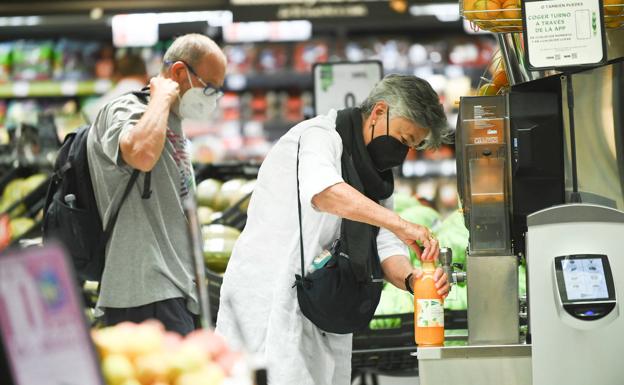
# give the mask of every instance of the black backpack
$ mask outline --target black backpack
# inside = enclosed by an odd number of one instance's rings
[[[101,279],[104,267],[106,246],[111,235],[121,207],[135,184],[140,173],[139,169],[133,171],[120,201],[116,202],[109,221],[104,229],[98,209],[90,174],[87,153],[87,138],[92,125],[84,125],[66,136],[57,156],[52,177],[48,189],[44,208],[43,235],[44,244],[51,240],[60,242],[64,245],[72,260],[79,279],[97,281]],[[147,200],[150,195],[150,173],[146,173],[142,197]],[[147,102],[146,96],[150,93],[135,93],[143,103]]]

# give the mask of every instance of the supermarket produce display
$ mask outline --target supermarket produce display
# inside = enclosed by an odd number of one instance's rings
[[[259,166],[273,143],[292,126],[313,114],[311,68],[315,62],[338,61],[382,60],[385,73],[415,74],[429,80],[440,95],[450,120],[455,120],[457,96],[478,90],[484,76],[500,92],[506,85],[495,71],[483,74],[495,51],[494,40],[489,36],[468,36],[460,32],[437,37],[431,34],[421,36],[393,32],[323,33],[306,42],[262,43],[231,43],[223,45],[229,64],[224,96],[220,101],[217,117],[205,125],[185,125],[195,168],[199,219],[202,226],[203,248],[213,317],[217,315],[221,274],[225,271],[234,244],[245,225],[247,208]],[[40,225],[41,186],[47,186],[54,154],[64,136],[84,123],[80,108],[112,87],[112,59],[129,49],[112,48],[109,43],[86,36],[80,39],[57,38],[13,40],[0,43],[0,220],[0,234],[6,226],[13,246],[36,244]],[[168,384],[174,385],[227,383],[239,354],[231,352],[224,341],[204,330],[183,339],[166,332],[158,324],[124,325],[100,329],[91,310],[97,300],[97,283],[86,282],[84,292],[87,317],[95,327],[92,336],[98,350],[107,385]],[[454,166],[454,148],[446,145],[437,153],[411,150],[405,167],[397,172],[396,210],[403,218],[432,228],[443,246],[453,248],[453,263],[464,264],[468,234],[458,213]],[[368,328],[355,334],[353,365],[355,378],[360,373],[417,374],[418,360],[408,353],[414,346],[414,301],[410,294],[386,283],[374,318]],[[447,328],[460,330],[466,327],[466,287],[456,284],[445,302]],[[159,70],[163,53],[172,40],[161,36],[161,41],[153,47],[131,48],[142,55],[152,75]],[[419,261],[412,252],[411,262],[418,267]],[[0,235],[0,249],[5,246]]]
[[[161,324],[156,321],[147,321],[141,324],[122,323],[115,326],[92,330],[92,337],[101,361],[102,371],[107,385],[218,385],[224,383],[226,378],[245,375],[242,359],[242,354],[232,351],[221,337],[208,330],[198,330],[184,337],[172,332],[167,332]],[[246,382],[238,382],[242,385]]]

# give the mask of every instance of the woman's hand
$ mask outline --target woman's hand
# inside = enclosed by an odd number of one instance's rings
[[[415,251],[421,261],[434,261],[438,258],[439,252],[439,245],[437,240],[426,227],[411,223],[401,218],[399,220],[399,224],[395,229],[391,229],[396,236]],[[425,249],[421,249],[420,243]]]
[[[442,268],[438,267],[434,274],[434,280],[436,289],[438,294],[442,296],[442,298],[446,298],[450,290],[450,285],[448,281],[448,277]],[[419,268],[415,268],[412,273],[412,288],[414,288],[415,282],[423,276],[423,271]]]

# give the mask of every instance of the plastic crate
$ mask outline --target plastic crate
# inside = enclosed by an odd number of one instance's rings
[[[220,294],[221,287],[223,280],[223,276],[208,269],[207,268],[205,273],[207,282],[208,290],[209,305],[213,324],[216,325],[216,321],[219,308]]]

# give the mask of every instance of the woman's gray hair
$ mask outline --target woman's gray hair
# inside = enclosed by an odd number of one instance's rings
[[[176,38],[172,44],[167,50],[163,58],[163,65],[162,72],[164,73],[171,64],[177,61],[182,61],[194,68],[200,65],[201,60],[208,54],[215,54],[223,57],[223,60],[225,60],[223,52],[215,42],[207,36],[195,33],[191,33]]]
[[[402,117],[427,128],[430,132],[421,148],[437,148],[443,143],[450,143],[451,133],[443,107],[440,102],[439,97],[428,82],[415,76],[392,74],[386,76],[377,84],[359,107],[366,118],[371,114],[376,103],[383,101],[390,106],[391,117]]]

